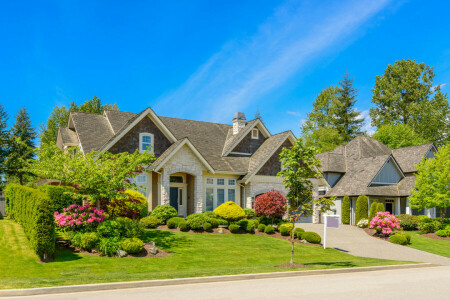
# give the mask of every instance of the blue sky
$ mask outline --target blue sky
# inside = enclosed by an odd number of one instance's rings
[[[448,21],[449,1],[279,1],[275,0],[241,1],[0,1],[0,70],[1,102],[12,117],[22,105],[28,108],[34,125],[44,122],[55,105],[69,105],[71,100],[81,103],[97,95],[102,101],[116,102],[121,110],[139,112],[149,105],[160,115],[208,121],[230,123],[234,111],[244,111],[250,120],[258,107],[271,133],[292,129],[298,135],[301,121],[311,109],[314,98],[325,87],[338,82],[346,70],[355,78],[354,85],[360,91],[356,108],[365,115],[371,106],[371,92],[375,75],[382,74],[387,65],[403,58],[410,58],[435,67],[435,84],[444,84],[443,91],[449,93],[450,81],[450,25]]]

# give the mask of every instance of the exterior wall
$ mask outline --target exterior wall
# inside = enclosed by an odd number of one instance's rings
[[[194,199],[194,212],[203,212],[203,172],[204,168],[202,163],[197,158],[191,150],[185,145],[164,165],[164,169],[161,173],[161,200],[160,204],[166,205],[170,205],[170,175],[176,173],[186,173],[194,176],[194,185],[193,189]]]
[[[195,193],[194,195],[195,189],[195,176],[188,174],[186,174],[187,192],[187,213],[188,215],[194,213],[195,211]]]
[[[402,175],[398,169],[395,165],[394,161],[391,159],[386,162],[386,163],[375,177],[371,183],[372,184],[396,184],[402,179]]]
[[[265,140],[265,139],[262,133],[258,130],[258,139],[252,139],[251,137],[252,129],[241,141],[232,151],[232,152],[251,153],[253,154],[262,144]],[[256,126],[255,129],[257,129]]]
[[[276,176],[279,171],[281,171],[281,165],[279,156],[283,148],[289,148],[293,145],[292,144],[289,140],[286,140],[269,159],[264,165],[257,173],[257,175],[274,176]]]
[[[154,134],[154,152],[156,157],[160,156],[171,144],[171,143],[166,137],[159,129],[149,117],[144,118],[114,145],[108,150],[113,154],[125,152],[134,153],[139,147],[139,134],[144,132]]]
[[[284,187],[282,180],[282,178],[271,176],[261,176],[256,175],[252,179],[250,183],[245,186],[245,195],[246,199],[245,208],[252,208],[255,197],[260,194],[264,193],[271,190],[279,191],[284,195],[286,195],[288,191]]]
[[[160,201],[160,176],[158,173],[154,172],[152,172],[152,182],[151,201],[151,206],[149,207],[149,211],[153,210],[158,204]]]

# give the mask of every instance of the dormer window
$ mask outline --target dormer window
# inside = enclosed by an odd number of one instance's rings
[[[254,139],[258,139],[259,137],[259,130],[257,129],[252,129],[251,138]]]
[[[147,133],[140,133],[139,138],[139,149],[140,153],[142,153],[147,150],[153,153],[154,145],[154,138],[153,134]]]

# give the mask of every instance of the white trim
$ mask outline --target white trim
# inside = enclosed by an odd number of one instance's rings
[[[236,186],[237,180],[233,178],[228,178],[227,181],[227,186]],[[230,184],[230,180],[234,181],[234,184]]]
[[[266,156],[266,157],[258,167],[253,171],[249,177],[244,183],[247,184],[255,175],[260,169],[273,155],[278,149],[286,140],[286,137],[284,140],[283,138],[271,152],[270,154]],[[289,138],[291,142],[293,138],[295,141],[295,137],[291,131],[289,131],[289,133],[287,137],[288,138]]]
[[[226,156],[230,154],[230,153],[238,144],[243,138],[249,134],[252,129],[256,126],[258,126],[258,128],[263,134],[266,138],[270,137],[271,135],[270,133],[260,119],[257,119],[255,123],[244,131],[244,132],[240,138],[236,140],[222,156]]]
[[[251,131],[251,139],[259,139],[259,130],[257,128],[253,128]]]
[[[108,150],[115,144],[126,134],[144,118],[144,117],[149,116],[149,117],[168,139],[173,143],[177,141],[175,137],[169,130],[162,122],[150,107],[149,107],[141,113],[128,127],[119,134],[114,137],[110,142],[103,146],[100,152],[101,153],[102,153]]]
[[[162,161],[154,171],[158,172],[163,166],[163,165],[173,157],[177,151],[181,149],[186,144],[195,155],[206,167],[210,173],[215,174],[214,170],[211,166],[203,157],[187,138],[185,138],[166,158]]]
[[[381,184],[373,181],[378,175],[391,158],[394,162],[395,165],[400,173],[402,177],[402,179],[406,177],[405,176],[403,172],[397,163],[393,155],[391,154],[384,163],[382,167],[380,168],[376,174],[372,179],[368,186],[369,187],[373,184]],[[389,183],[389,185],[394,185],[398,184],[398,182],[396,183]]]
[[[226,171],[216,171],[215,174],[232,175],[244,175],[248,173],[246,172],[242,172]]]
[[[252,153],[248,153],[238,152],[230,152],[229,154],[241,155],[245,155],[250,156],[252,155]]]
[[[151,147],[149,152],[152,153],[154,153],[154,135],[152,133],[142,132],[140,133],[139,134],[139,153],[142,153],[146,151],[142,149],[142,144],[143,144],[142,140],[144,136],[150,136],[151,138],[151,143],[150,141]]]

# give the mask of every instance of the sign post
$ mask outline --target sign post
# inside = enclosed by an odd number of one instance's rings
[[[325,219],[324,222],[324,241],[323,246],[325,250],[326,248],[327,230],[328,226],[330,228],[339,228],[339,224],[340,216],[336,215],[332,215],[324,214]]]

